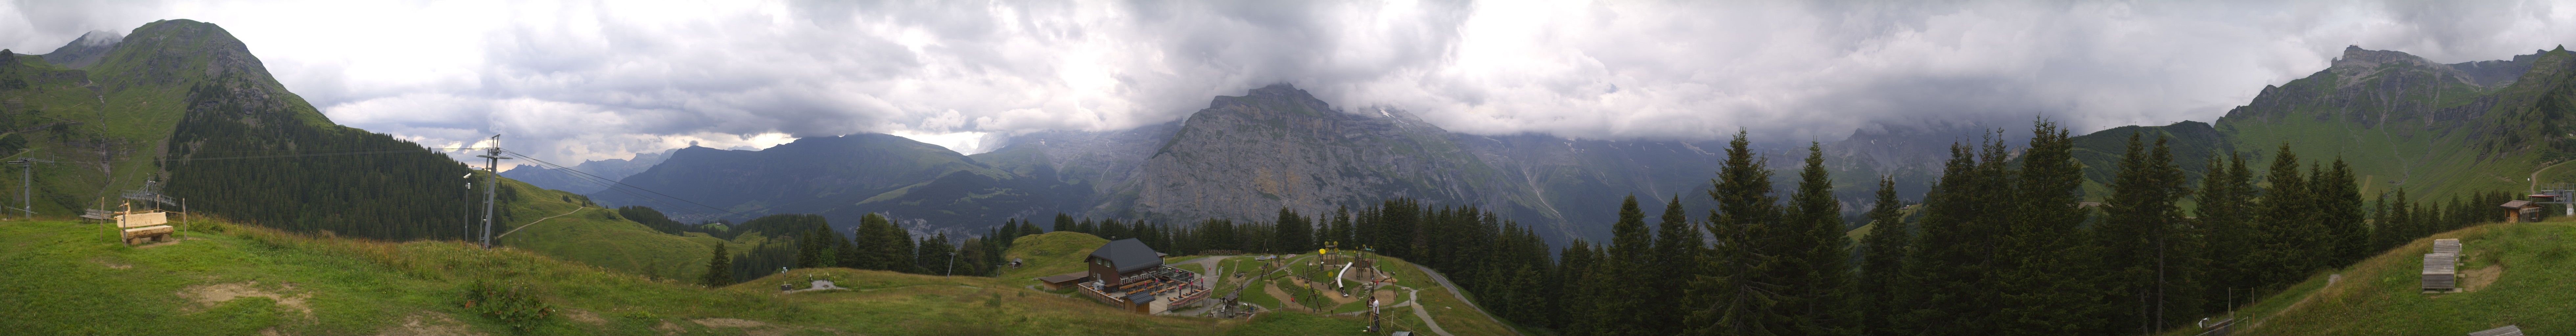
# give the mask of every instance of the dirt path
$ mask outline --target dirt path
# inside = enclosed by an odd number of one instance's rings
[[[1410,297],[1407,303],[1417,315],[1433,333],[1445,336],[1455,336],[1442,329],[1430,314],[1421,304],[1416,304],[1418,301],[1418,290],[1408,288]]]
[[[1463,292],[1462,288],[1449,281],[1445,276],[1435,271],[1419,265],[1415,263],[1414,267],[1423,272],[1450,292],[1458,300],[1486,317],[1497,325],[1502,326],[1506,326],[1504,329],[1512,331],[1515,335],[1520,335],[1519,331],[1514,328],[1509,328],[1510,324],[1504,323],[1498,319],[1491,316],[1489,312],[1484,311],[1471,300],[1463,296]]]
[[[586,206],[583,206],[566,213],[540,219],[507,231],[502,234],[492,237],[495,239],[501,238],[525,228],[533,226],[546,220],[572,214],[590,208]]]
[[[1285,306],[1280,309],[1304,310],[1304,305],[1297,304],[1296,297],[1288,293],[1277,286],[1273,285],[1271,286],[1264,286],[1264,291],[1269,295],[1280,300],[1283,306]],[[1260,277],[1256,277],[1249,281],[1259,281]]]

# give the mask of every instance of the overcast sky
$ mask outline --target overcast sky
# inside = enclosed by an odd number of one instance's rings
[[[1715,138],[1745,126],[1757,137],[1781,141],[1836,140],[1869,123],[1938,120],[2025,121],[2045,114],[2081,131],[2121,125],[2213,120],[2267,86],[2321,71],[2346,46],[2403,51],[2445,63],[2508,58],[2576,40],[2576,3],[2496,1],[2142,2],[1726,2],[1704,1],[1504,2],[1160,1],[1138,2],[774,2],[728,0],[703,2],[347,1],[19,1],[0,3],[0,48],[44,54],[90,31],[124,33],[153,20],[186,18],[219,24],[245,43],[283,83],[340,123],[438,146],[462,146],[495,133],[506,134],[503,145],[561,164],[688,146],[760,148],[805,137],[881,131],[974,153],[990,149],[991,136],[1050,129],[1113,130],[1176,120],[1206,106],[1208,99],[1278,82],[1293,83],[1340,107],[1407,109],[1449,130],[1479,134],[1534,132],[1581,138]]]

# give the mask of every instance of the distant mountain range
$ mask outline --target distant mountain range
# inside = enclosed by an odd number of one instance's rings
[[[997,150],[972,156],[882,133],[813,138],[758,151],[689,148],[672,152],[666,162],[627,177],[624,182],[728,210],[723,212],[653,203],[640,192],[596,191],[589,194],[611,204],[646,204],[693,216],[778,213],[823,213],[838,223],[853,223],[858,213],[883,212],[905,220],[913,230],[971,232],[1012,218],[1043,219],[1060,212],[1082,217],[1136,219],[1178,224],[1208,218],[1266,220],[1283,207],[1310,214],[1402,196],[1440,205],[1484,207],[1537,227],[1559,242],[1566,238],[1605,239],[1621,196],[1662,200],[1678,196],[1693,214],[1708,210],[1704,194],[1722,156],[1723,140],[1590,140],[1538,135],[1481,136],[1449,132],[1398,109],[1334,107],[1290,85],[1279,84],[1219,98],[1182,121],[1109,132],[1046,131],[1013,137]],[[2569,54],[2559,49],[2497,61],[2438,64],[2405,53],[2351,48],[2328,69],[2265,91],[2217,122],[2111,128],[2077,137],[2078,160],[2087,165],[2088,195],[2100,198],[2131,133],[2168,138],[2182,166],[2196,179],[2209,158],[2236,152],[2265,165],[2279,146],[2287,143],[2306,161],[2346,160],[2366,181],[2368,196],[2403,188],[2418,196],[2523,188],[2532,169],[2567,158],[2574,141],[2563,126],[2569,107]],[[1992,134],[2017,147],[2029,137],[2028,124],[1880,123],[1824,145],[1843,207],[1852,215],[1870,206],[1877,176],[1894,177],[1903,198],[1917,200],[1935,182],[1952,143],[1974,144]],[[1755,148],[1771,161],[1783,191],[1791,181],[1804,144],[1764,143]]]
[[[1587,140],[1538,135],[1479,136],[1449,132],[1400,110],[1373,108],[1357,111],[1333,107],[1288,84],[1253,89],[1243,96],[1222,96],[1185,120],[1111,132],[1050,131],[1014,136],[998,150],[969,156],[896,136],[873,134],[812,138],[757,151],[686,148],[671,153],[666,162],[623,179],[627,184],[688,199],[706,207],[665,199],[640,190],[607,190],[588,193],[605,204],[645,204],[695,218],[774,213],[821,213],[841,224],[869,212],[889,213],[919,231],[978,229],[1012,218],[1044,219],[1060,212],[1080,217],[1138,219],[1177,224],[1208,218],[1267,220],[1283,207],[1312,215],[1404,196],[1439,205],[1485,207],[1541,228],[1552,238],[1604,239],[1621,197],[1630,195],[1657,200],[1680,197],[1691,211],[1706,210],[1705,193],[1723,155],[1724,141]],[[1950,142],[1977,139],[1985,124],[1891,125],[1862,130],[1848,140],[1827,145],[1848,210],[1866,209],[1878,174],[1896,175],[1908,182],[1902,190],[1917,197],[1930,185]],[[1757,149],[1777,163],[1791,163],[1803,156],[1803,147],[1765,143]],[[542,179],[522,178],[538,186],[576,188]]]
[[[588,194],[606,190],[611,183],[643,171],[661,163],[678,149],[654,153],[638,153],[630,159],[614,159],[587,161],[564,169],[522,164],[501,173],[501,176],[552,189],[573,192],[579,194]]]

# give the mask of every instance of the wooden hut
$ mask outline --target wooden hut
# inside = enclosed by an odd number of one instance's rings
[[[2510,222],[2537,222],[2541,220],[2543,212],[2540,205],[2531,201],[2515,200],[2503,203],[2499,206],[2508,212]],[[2551,196],[2553,195],[2529,195],[2536,198]]]

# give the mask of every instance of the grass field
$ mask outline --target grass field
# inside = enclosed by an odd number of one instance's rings
[[[946,277],[831,268],[803,269],[717,289],[617,272],[513,248],[482,250],[454,241],[381,242],[290,234],[254,227],[209,224],[177,243],[132,248],[112,241],[104,226],[66,222],[0,222],[0,297],[0,329],[15,334],[257,334],[270,331],[286,335],[382,334],[903,334],[1098,335],[1336,334],[1335,330],[1358,330],[1362,321],[1296,315],[1249,321],[1138,315],[1082,299],[1022,289],[1008,278]],[[463,307],[465,289],[477,281],[516,287],[552,309],[545,317],[513,325]],[[780,294],[774,289],[783,283],[801,283],[826,278],[852,290]]]
[[[715,244],[731,244],[728,249],[737,253],[750,250],[750,245],[726,241],[701,234],[690,236],[666,234],[618,216],[615,210],[588,203],[583,196],[561,191],[544,189],[513,180],[503,179],[504,183],[514,186],[520,201],[508,205],[517,215],[510,223],[496,223],[495,234],[508,233],[495,240],[496,244],[530,250],[548,256],[661,279],[698,279],[702,274]]]
[[[2323,273],[2255,303],[2238,314],[2253,318],[2244,335],[2428,335],[2459,334],[2513,324],[2533,335],[2576,334],[2576,309],[2576,289],[2562,280],[2576,276],[2576,246],[2576,223],[2558,221],[2541,223],[2505,223],[2489,224],[2433,235],[2332,273]],[[2421,255],[2429,251],[2431,239],[2462,238],[2464,252],[2462,284],[2486,282],[2473,291],[2428,294],[2420,292]],[[2479,280],[2482,268],[2502,271]],[[2343,279],[2327,285],[2328,274],[2341,274]],[[2187,335],[2193,332],[2183,329],[2169,334]]]

